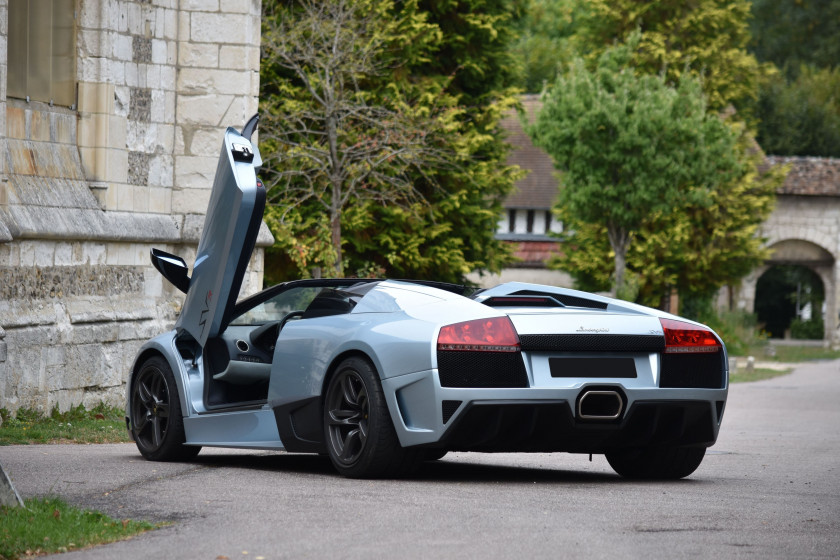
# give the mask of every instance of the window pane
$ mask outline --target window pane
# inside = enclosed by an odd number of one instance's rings
[[[52,14],[53,20],[52,35],[53,39],[52,50],[52,99],[57,105],[70,106],[75,104],[75,56],[74,2],[70,0],[52,0]]]
[[[28,26],[29,38],[29,49],[27,94],[32,100],[50,102],[50,79],[52,66],[51,62],[52,48],[52,0],[30,0],[30,6]]]
[[[26,94],[27,64],[28,51],[27,38],[28,0],[10,0],[8,7],[8,68],[7,93],[8,97],[25,98]]]

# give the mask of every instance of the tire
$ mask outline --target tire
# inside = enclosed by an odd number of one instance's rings
[[[648,448],[621,450],[606,453],[606,458],[612,468],[623,477],[631,479],[666,480],[676,480],[686,477],[694,472],[700,465],[704,457],[706,449],[702,447],[669,447],[665,448]]]
[[[436,461],[441,459],[447,455],[448,451],[439,449],[425,449],[423,452],[422,459],[425,461]]]
[[[145,361],[140,368],[131,388],[131,410],[130,417],[132,434],[139,451],[147,460],[162,461],[172,461],[193,459],[199,452],[201,447],[184,445],[185,435],[179,395],[173,374],[166,360],[158,355]]]
[[[352,357],[341,362],[330,380],[325,393],[323,422],[326,445],[331,462],[340,474],[349,478],[368,478],[400,476],[409,473],[420,460],[419,451],[402,448],[392,423],[378,376],[372,364],[360,357]]]

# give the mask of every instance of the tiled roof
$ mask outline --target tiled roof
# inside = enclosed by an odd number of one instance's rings
[[[840,197],[840,159],[832,158],[786,156],[767,156],[768,164],[790,164],[791,168],[783,186],[777,190],[778,194],[809,196],[823,196]]]
[[[508,197],[504,204],[506,208],[546,209],[551,208],[557,196],[558,186],[556,171],[548,154],[535,146],[522,128],[519,117],[516,113],[512,113],[501,120],[501,125],[508,133],[507,141],[514,147],[507,163],[519,165],[523,170],[529,171],[528,175],[516,183],[517,190]],[[521,100],[529,121],[533,121],[541,103],[537,95],[524,95]]]

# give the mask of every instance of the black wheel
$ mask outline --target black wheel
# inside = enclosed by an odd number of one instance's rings
[[[135,442],[140,452],[146,459],[160,461],[183,460],[193,458],[199,453],[201,447],[184,445],[185,437],[179,397],[173,374],[167,362],[161,356],[155,356],[144,362],[133,382],[131,393],[131,409],[130,420]]]
[[[342,362],[331,379],[326,390],[324,405],[324,427],[328,453],[333,464],[341,475],[353,478],[369,478],[383,476],[398,476],[409,472],[419,459],[418,451],[402,448],[392,424],[378,377],[372,365],[362,358],[354,357]]]
[[[670,447],[668,448],[648,448],[621,450],[606,453],[606,457],[611,467],[622,477],[635,479],[674,480],[683,478],[694,472],[700,465],[704,457],[706,449],[702,447]]]

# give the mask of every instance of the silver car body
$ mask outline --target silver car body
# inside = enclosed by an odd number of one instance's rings
[[[248,134],[227,130],[192,278],[186,278],[183,262],[179,269],[187,296],[175,329],[147,341],[140,350],[128,380],[127,423],[132,431],[132,395],[137,374],[152,356],[163,357],[171,370],[178,390],[185,445],[269,449],[325,453],[323,397],[331,374],[342,361],[354,355],[369,361],[377,373],[399,445],[444,450],[605,452],[625,446],[711,446],[717,437],[728,391],[727,351],[719,337],[702,325],[653,309],[589,293],[543,285],[507,283],[472,295],[453,286],[403,281],[303,280],[272,287],[239,303],[235,301],[262,214],[260,184],[254,172],[261,159]],[[453,358],[437,345],[441,329],[447,325],[496,317],[509,317],[522,344],[514,356],[465,352]],[[663,320],[672,320],[706,330],[721,346],[714,354],[666,354]],[[311,312],[312,302],[326,292],[344,294],[348,307],[321,315]],[[304,297],[308,306],[292,317],[288,301]],[[495,381],[515,363],[517,382]]]

